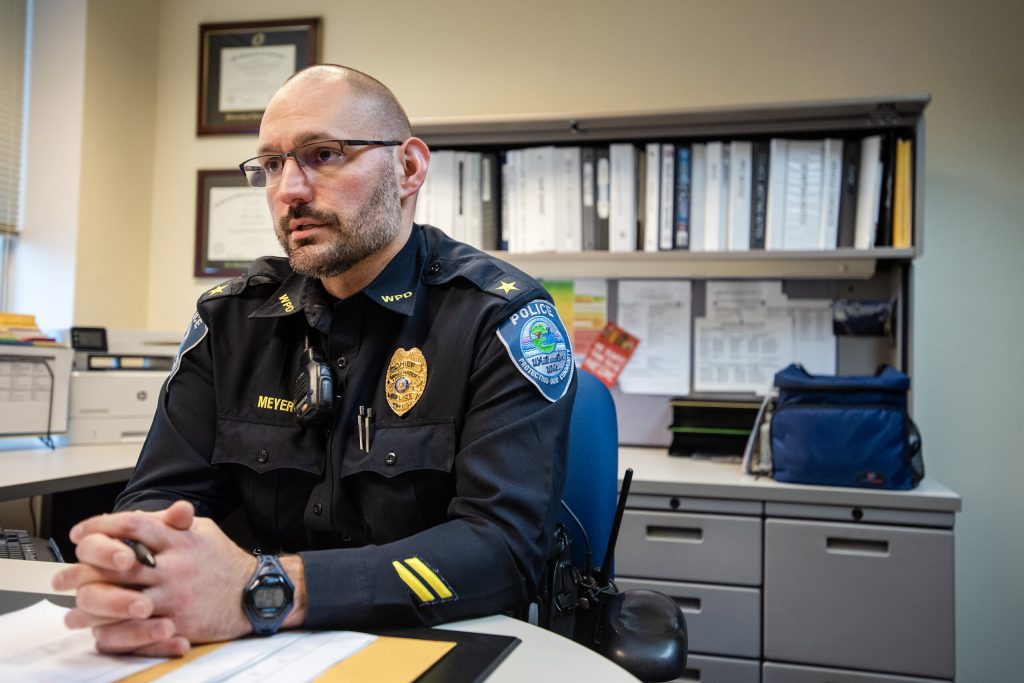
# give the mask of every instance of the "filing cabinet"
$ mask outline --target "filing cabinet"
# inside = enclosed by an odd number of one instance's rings
[[[634,468],[633,485],[620,531],[616,555],[616,582],[620,589],[646,588],[672,596],[686,614],[690,643],[688,670],[680,680],[713,683],[939,683],[955,677],[954,570],[954,518],[961,505],[959,495],[929,478],[912,491],[902,492],[791,485],[743,475],[738,464],[669,457],[660,449],[622,447],[619,466]]]

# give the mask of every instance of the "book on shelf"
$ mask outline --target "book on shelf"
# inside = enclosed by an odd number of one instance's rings
[[[581,148],[576,146],[555,148],[555,166],[554,207],[556,243],[556,250],[562,252],[577,252],[582,250],[582,219]]]
[[[597,224],[597,219],[595,149],[589,146],[581,148],[581,195],[582,223],[581,227],[582,247],[584,251],[596,250]]]
[[[765,141],[757,141],[752,144],[751,198],[750,237],[749,243],[750,249],[762,251],[765,247],[765,234],[767,214],[768,183],[769,171],[769,143]]]
[[[856,218],[861,148],[861,141],[857,139],[849,139],[844,141],[842,167],[841,188],[838,225],[837,248],[853,248],[855,243]]]
[[[707,143],[705,164],[704,211],[704,232],[703,251],[724,251],[727,247],[729,180],[729,148],[724,142],[716,141]]]
[[[609,252],[631,252],[636,250],[637,232],[637,180],[637,149],[632,143],[617,143],[609,146],[610,179]]]
[[[659,224],[658,235],[658,250],[670,250],[674,249],[675,211],[675,164],[676,160],[675,145],[671,143],[665,143],[660,146],[661,175]]]
[[[893,206],[893,234],[892,247],[897,248],[909,248],[912,243],[912,220],[913,150],[912,141],[908,139],[898,139],[896,147],[896,153],[894,175],[895,192]]]
[[[644,180],[644,191],[639,194],[639,202],[642,209],[643,221],[642,250],[646,252],[655,252],[659,250],[661,206],[661,176],[662,168],[660,143],[648,143],[645,147],[645,152],[641,161],[643,166],[641,176]]]
[[[882,161],[878,217],[876,222],[877,228],[873,246],[878,247],[891,246],[893,242],[893,207],[895,187],[894,182],[894,175],[896,140],[894,134],[889,133],[882,136],[881,149],[881,157]]]
[[[596,206],[597,226],[595,243],[596,249],[605,251],[609,249],[609,243],[611,191],[610,182],[611,177],[610,160],[610,151],[609,146],[603,145],[596,148]]]
[[[732,141],[730,145],[729,180],[728,187],[729,197],[727,245],[728,251],[746,251],[750,249],[751,226],[751,171],[753,147],[751,141]]]
[[[690,251],[704,251],[705,239],[704,235],[705,227],[705,202],[707,143],[694,143],[691,150],[691,189],[690,198],[691,202],[690,213]]]
[[[880,200],[882,175],[881,148],[881,135],[872,135],[861,139],[855,223],[854,249],[869,249],[875,244]]]
[[[691,165],[691,148],[684,144],[677,147],[675,172],[676,176],[675,217],[673,244],[672,249],[685,250],[690,248],[690,217]]]
[[[501,201],[500,196],[502,180],[499,159],[497,153],[482,153],[481,158],[481,182],[480,186],[481,196],[481,235],[483,248],[487,250],[500,249],[502,240],[500,233]]]

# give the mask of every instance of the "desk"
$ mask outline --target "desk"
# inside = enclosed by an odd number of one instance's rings
[[[15,450],[7,450],[0,447],[0,500],[10,500],[45,494],[51,494],[104,484],[127,481],[136,463],[142,444],[136,443],[98,445],[65,446],[52,450],[41,446]]]
[[[637,680],[621,668],[594,652],[574,642],[523,621],[499,615],[485,617],[442,625],[441,629],[514,636],[522,641],[487,679],[487,683],[565,683],[569,681],[599,681],[603,683],[633,682]],[[6,592],[20,592],[58,595],[49,586],[50,578],[65,565],[51,563],[0,559],[0,596]]]

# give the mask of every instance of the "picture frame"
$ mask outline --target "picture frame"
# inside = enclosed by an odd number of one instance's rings
[[[262,256],[283,256],[284,252],[277,240],[263,190],[249,187],[244,175],[236,169],[197,170],[196,221],[194,275],[198,277],[230,277],[244,273],[252,261]]]
[[[200,24],[199,29],[199,63],[197,121],[197,135],[257,134],[263,112],[270,98],[289,76],[296,71],[317,62],[319,27],[319,18],[302,18],[253,22]]]

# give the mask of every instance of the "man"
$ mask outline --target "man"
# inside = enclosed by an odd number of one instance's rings
[[[416,194],[426,175],[430,150],[411,134],[407,117],[389,89],[370,77],[349,68],[319,64],[295,74],[270,101],[260,127],[258,156],[241,164],[251,185],[265,188],[276,231],[289,259],[258,259],[246,274],[204,293],[183,341],[133,477],[116,504],[117,512],[83,521],[70,533],[80,562],[54,578],[55,588],[77,590],[77,606],[65,619],[72,628],[92,627],[100,651],[180,656],[193,644],[294,627],[366,628],[435,623],[520,608],[535,594],[564,480],[568,420],[576,387],[568,335],[543,289],[523,272],[413,222]],[[238,548],[214,523],[241,505],[258,548]],[[141,564],[124,540],[142,542],[155,556],[155,568]]]

